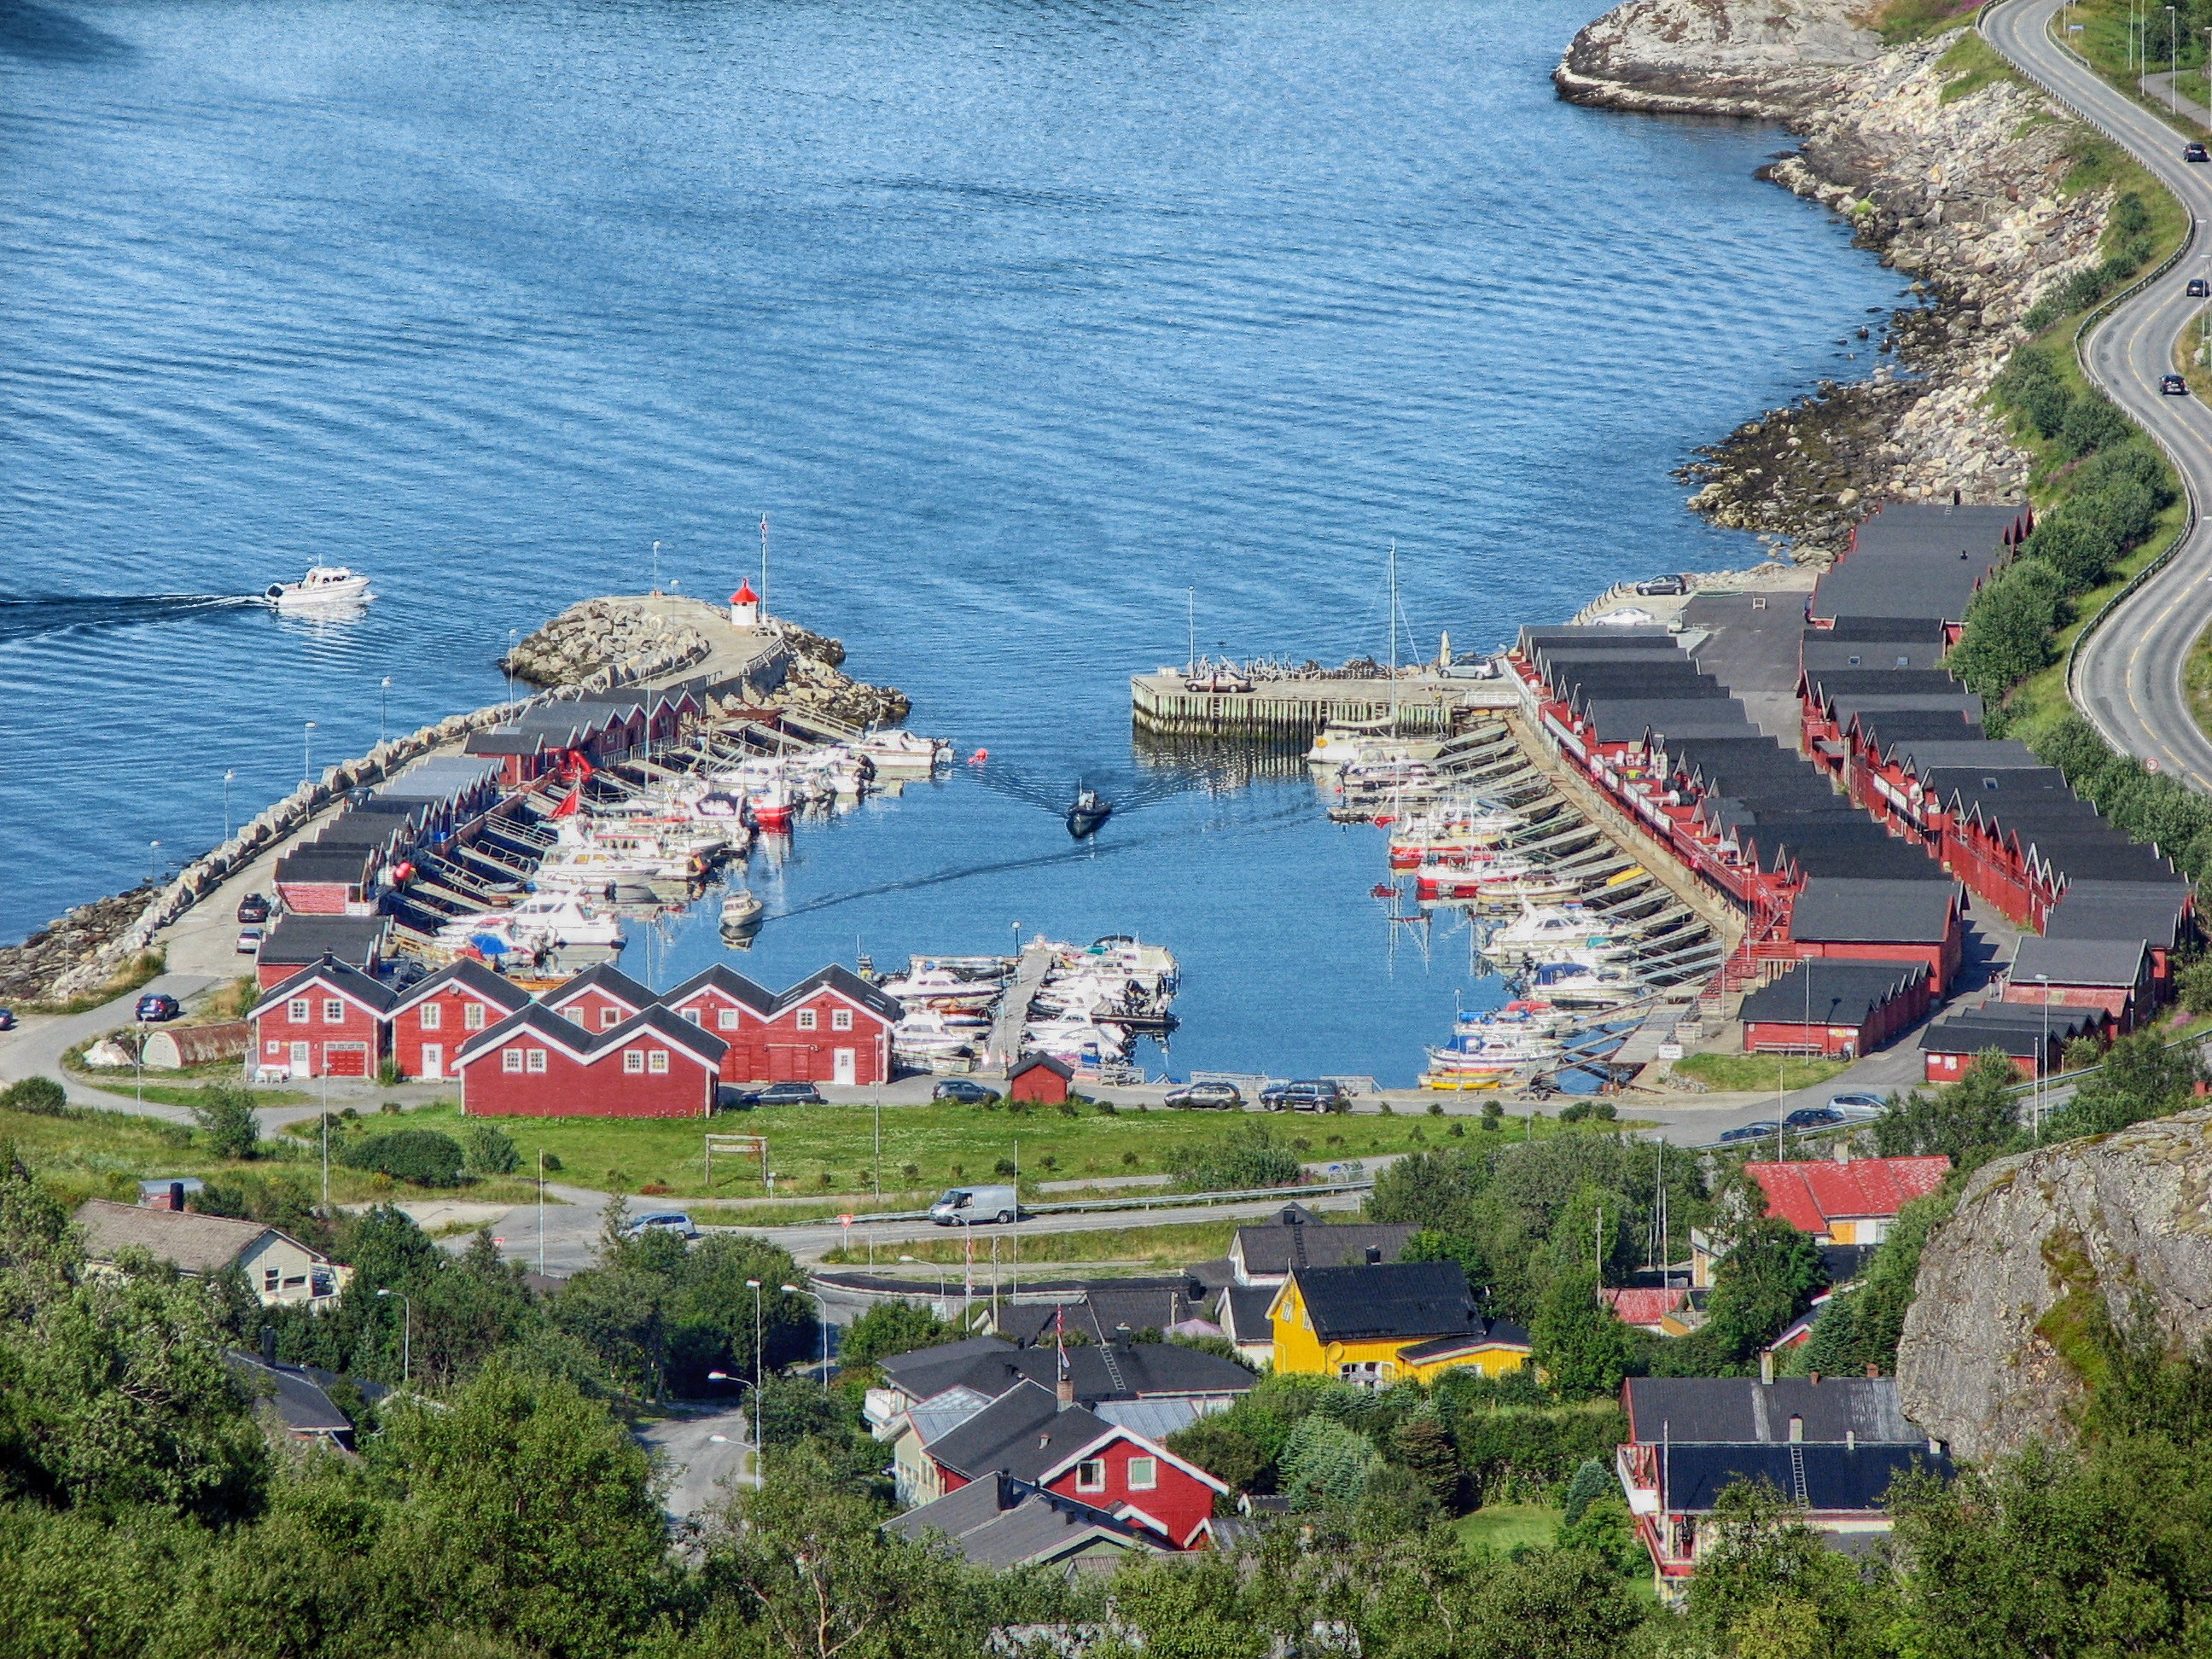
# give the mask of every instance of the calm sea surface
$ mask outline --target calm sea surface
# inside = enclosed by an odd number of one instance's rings
[[[493,698],[507,639],[578,598],[663,580],[717,597],[757,565],[757,520],[771,520],[775,608],[847,641],[853,670],[911,693],[915,722],[994,761],[799,836],[790,859],[751,878],[775,912],[744,966],[779,984],[834,957],[994,948],[1023,927],[1080,939],[1122,930],[1170,944],[1187,969],[1171,1065],[1411,1076],[1471,981],[1463,936],[1393,939],[1371,899],[1380,837],[1328,825],[1303,781],[1146,761],[1131,750],[1126,674],[1184,657],[1188,588],[1201,648],[1325,658],[1386,650],[1385,555],[1395,539],[1407,623],[1422,651],[1492,645],[1523,620],[1557,620],[1617,575],[1750,562],[1755,544],[1696,522],[1668,474],[1692,447],[1820,377],[1863,368],[1836,342],[1898,288],[1819,213],[1750,176],[1782,140],[1772,130],[1607,116],[1557,103],[1546,75],[1595,0],[1245,0],[1241,3],[619,3],[0,0],[0,939],[203,849],[239,817],[379,734],[384,678],[393,731]],[[357,623],[295,624],[241,599],[319,560],[368,569],[382,597]],[[721,952],[713,929],[688,919],[627,959],[663,985]],[[1073,848],[1055,812],[1081,775],[1123,803],[1096,844]]]

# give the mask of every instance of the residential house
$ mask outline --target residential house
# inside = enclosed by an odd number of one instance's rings
[[[261,1412],[288,1439],[348,1453],[356,1449],[354,1425],[333,1403],[327,1390],[340,1380],[338,1374],[318,1368],[278,1363],[265,1350],[263,1357],[233,1349],[224,1356]],[[366,1399],[380,1398],[389,1391],[375,1382],[355,1384]]]
[[[1838,1548],[1863,1547],[1891,1529],[1884,1498],[1893,1480],[1907,1471],[1922,1468],[1948,1478],[1948,1455],[1904,1417],[1893,1377],[1773,1379],[1770,1370],[1763,1378],[1634,1378],[1623,1384],[1628,1437],[1616,1451],[1616,1467],[1638,1536],[1650,1555],[1661,1595],[1678,1601],[1715,1537],[1709,1521],[1720,1492],[1740,1480],[1765,1480],[1803,1510],[1805,1522]]]
[[[1164,1547],[1158,1534],[1140,1522],[1122,1519],[1103,1508],[1002,1473],[969,1482],[922,1506],[909,1510],[883,1522],[883,1530],[916,1542],[941,1535],[972,1565],[988,1568],[1056,1567],[1072,1574],[1109,1576],[1132,1552],[1156,1552]]]
[[[266,989],[246,1016],[253,1031],[252,1048],[253,1072],[260,1078],[299,1080],[324,1076],[364,1078],[375,1076],[386,1053],[386,1022],[395,995],[384,983],[331,956]]]
[[[267,1224],[156,1206],[91,1200],[78,1207],[71,1218],[83,1233],[88,1261],[103,1270],[113,1271],[126,1251],[140,1250],[188,1275],[206,1276],[236,1267],[264,1305],[302,1305],[319,1310],[336,1302],[352,1271]]]
[[[1274,1361],[1273,1328],[1269,1314],[1277,1286],[1271,1285],[1249,1285],[1234,1283],[1220,1290],[1214,1318],[1240,1357],[1252,1364],[1272,1366]]]
[[[1923,1080],[1937,1085],[1956,1082],[1980,1054],[1992,1049],[2006,1055],[2021,1079],[2031,1079],[2058,1071],[2067,1045],[2081,1036],[2104,1037],[2111,1027],[2102,1008],[2016,1004],[1997,1001],[1954,1011],[1924,1028],[1917,1042],[1923,1057]]]
[[[843,967],[832,963],[781,993],[763,1036],[763,1068],[754,1075],[769,1081],[812,1081],[842,1085],[872,1086],[890,1081],[892,1073],[891,1033],[904,1012],[897,1000]]]
[[[464,1112],[471,1115],[708,1116],[714,1109],[726,1043],[655,1003],[608,1029],[589,1031],[542,1004],[532,1003],[464,1043],[453,1060]],[[595,1012],[604,1003],[582,1004],[586,1012]]]
[[[713,1033],[730,1046],[723,1065],[723,1081],[728,1084],[766,1076],[765,1030],[775,1016],[777,1000],[774,992],[718,962],[664,994],[663,1002],[683,1018]]]
[[[593,1034],[609,1030],[643,1012],[658,1000],[647,988],[622,972],[608,962],[592,965],[541,998],[544,1007]]]
[[[1094,1507],[1148,1529],[1169,1549],[1189,1548],[1203,1532],[1224,1483],[1133,1429],[1108,1421],[1075,1402],[1072,1380],[1063,1376],[1055,1389],[1025,1380],[957,1425],[924,1445],[939,1493],[954,1492],[972,1482],[1003,1474]]]
[[[2096,1009],[2109,1017],[2118,1032],[2129,1031],[2155,1012],[2154,963],[2145,939],[2108,939],[2022,937],[2005,979],[2004,1002]]]
[[[1597,1295],[1622,1323],[1658,1335],[1674,1336],[1686,1334],[1693,1326],[1680,1316],[1692,1310],[1692,1292],[1688,1286],[1601,1287]]]
[[[1416,1230],[1411,1224],[1358,1222],[1328,1224],[1312,1210],[1291,1203],[1279,1212],[1273,1222],[1237,1228],[1227,1258],[1237,1285],[1281,1285],[1294,1269],[1309,1267],[1340,1267],[1396,1261]]]
[[[1770,983],[1744,996],[1740,1010],[1745,1053],[1815,1054],[1838,1059],[1856,1059],[1881,1048],[1925,1018],[1930,1007],[1931,975],[1923,960],[1901,959],[1802,962]]]
[[[1270,1305],[1276,1371],[1328,1376],[1374,1388],[1407,1379],[1428,1381],[1449,1368],[1468,1367],[1494,1376],[1524,1365],[1530,1352],[1527,1332],[1485,1316],[1469,1289],[1463,1269],[1455,1261],[1294,1268]]]
[[[1948,1157],[1851,1158],[1847,1146],[1839,1146],[1833,1159],[1745,1164],[1744,1173],[1759,1186],[1766,1200],[1766,1214],[1785,1219],[1822,1245],[1872,1246],[1886,1237],[1903,1205],[1936,1191],[1952,1167]],[[1710,1286],[1713,1268],[1725,1251],[1705,1230],[1692,1230],[1693,1285]]]
[[[328,957],[373,977],[388,955],[392,921],[385,916],[304,915],[284,915],[271,924],[256,954],[257,986],[264,991]]]
[[[436,1080],[456,1074],[453,1064],[462,1044],[520,1010],[532,1000],[529,994],[475,959],[463,957],[396,995],[389,1013],[391,1054],[401,1076]]]

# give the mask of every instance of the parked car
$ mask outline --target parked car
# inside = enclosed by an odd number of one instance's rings
[[[140,998],[136,1006],[136,1018],[141,1022],[161,1022],[175,1018],[181,1013],[181,1007],[176,998],[165,994],[147,994]]]
[[[264,938],[264,931],[261,927],[246,927],[239,932],[235,945],[236,954],[257,955]]]
[[[641,1238],[651,1233],[667,1232],[688,1240],[698,1237],[697,1231],[688,1213],[678,1212],[662,1212],[650,1213],[635,1218],[623,1229],[623,1237],[634,1239]]]
[[[939,1225],[960,1225],[1011,1223],[1017,1218],[1019,1208],[1016,1188],[1009,1184],[949,1189],[927,1212],[930,1219]]]
[[[2189,388],[2184,377],[2178,374],[2168,374],[2162,376],[2160,381],[2160,391],[2163,395],[2174,396],[2187,396]]]
[[[1331,1081],[1316,1079],[1294,1081],[1262,1089],[1260,1103],[1267,1110],[1326,1111],[1337,1109],[1346,1099],[1340,1088]]]
[[[932,1097],[933,1101],[974,1104],[998,1099],[997,1091],[984,1085],[963,1078],[951,1078],[939,1082],[933,1090]]]
[[[1243,1108],[1243,1099],[1241,1091],[1231,1085],[1218,1082],[1192,1084],[1170,1091],[1165,1097],[1165,1104],[1172,1108],[1218,1109],[1235,1109]]]
[[[2201,163],[2212,158],[2212,152],[2209,152],[2206,144],[2200,141],[2191,141],[2185,143],[2183,153],[2185,162]]]
[[[1779,1126],[1772,1121],[1759,1121],[1723,1132],[1718,1138],[1718,1141],[1723,1144],[1746,1141],[1774,1135],[1778,1133]]]
[[[738,1104],[747,1106],[807,1103],[823,1103],[823,1097],[811,1082],[780,1082],[740,1094],[736,1098]]]
[[[272,911],[269,900],[260,893],[250,893],[241,899],[236,909],[235,919],[242,924],[259,924],[267,922]]]
[[[0,1006],[0,1031],[15,1029],[16,1020],[12,1010]]]
[[[1850,1121],[1844,1113],[1831,1107],[1821,1106],[1799,1109],[1788,1113],[1783,1121],[1784,1127],[1793,1129],[1808,1130],[1835,1127]]]
[[[1844,1093],[1832,1097],[1826,1103],[1828,1107],[1856,1121],[1868,1121],[1880,1116],[1887,1110],[1887,1102],[1882,1097],[1864,1093]]]
[[[2212,283],[2203,277],[2191,277],[2186,284],[2186,294],[2188,297],[2212,297]]]
[[[1669,574],[1638,582],[1634,590],[1639,596],[1682,596],[1688,592],[1687,580],[1682,574]]]

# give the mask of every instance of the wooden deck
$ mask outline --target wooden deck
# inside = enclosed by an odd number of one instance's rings
[[[1399,733],[1448,733],[1462,711],[1513,708],[1517,701],[1510,682],[1449,678],[1431,672],[1402,675],[1394,684],[1388,679],[1310,678],[1257,682],[1249,692],[1192,691],[1180,670],[1132,676],[1131,685],[1133,722],[1141,731],[1172,736],[1251,736],[1310,738],[1327,725],[1372,725],[1382,730],[1393,723]]]

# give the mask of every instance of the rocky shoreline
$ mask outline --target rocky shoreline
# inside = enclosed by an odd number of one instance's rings
[[[1812,395],[1747,422],[1677,475],[1698,487],[1689,504],[1722,526],[1751,531],[1803,562],[1822,562],[1841,551],[1866,502],[1885,498],[1997,502],[2023,499],[2030,460],[1986,404],[1989,386],[2026,332],[2021,321],[2035,302],[2077,272],[2094,266],[2113,195],[2108,188],[2061,197],[2080,129],[2039,91],[1946,58],[1960,38],[1955,33],[1887,51],[1852,9],[1834,0],[1805,0],[1785,14],[1742,0],[1631,0],[1578,32],[1553,76],[1561,96],[1578,103],[1627,111],[1760,118],[1784,123],[1801,146],[1760,174],[1848,220],[1856,240],[1914,281],[1927,302],[1893,313],[1880,347],[1886,362],[1864,381],[1823,381]]]

